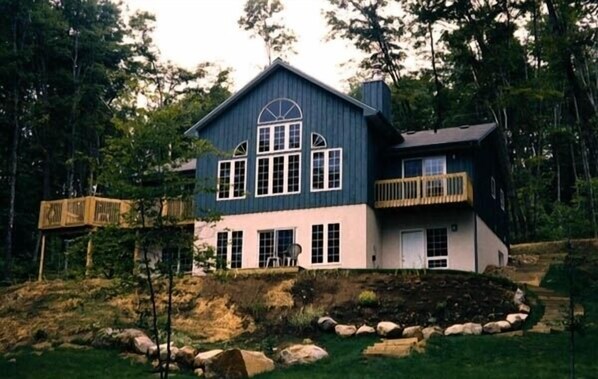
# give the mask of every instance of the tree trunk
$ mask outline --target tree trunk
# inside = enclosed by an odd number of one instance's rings
[[[15,217],[16,189],[18,166],[18,153],[20,132],[19,113],[19,94],[18,87],[16,87],[13,92],[14,99],[13,100],[13,136],[11,142],[9,173],[9,202],[5,248],[4,276],[6,281],[12,280],[12,267],[13,245],[13,240]]]

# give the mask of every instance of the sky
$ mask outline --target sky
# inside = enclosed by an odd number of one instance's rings
[[[154,40],[161,52],[162,58],[189,69],[193,68],[201,62],[214,62],[233,69],[233,87],[235,91],[241,88],[261,71],[267,64],[266,52],[262,41],[256,38],[250,38],[250,33],[241,29],[236,22],[242,14],[245,0],[124,0],[130,12],[137,10],[148,11],[156,16],[156,25]],[[282,0],[285,8],[282,14],[285,24],[295,32],[298,38],[295,48],[297,53],[286,60],[292,65],[321,81],[340,90],[346,90],[349,85],[345,82],[354,72],[355,63],[351,66],[341,66],[347,62],[362,55],[348,43],[342,40],[324,41],[328,30],[322,10],[328,3],[322,0]]]

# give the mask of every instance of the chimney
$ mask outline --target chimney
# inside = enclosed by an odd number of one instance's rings
[[[384,81],[382,75],[376,74],[372,80],[367,81],[362,84],[362,102],[380,111],[390,124],[392,121],[391,98],[391,91]]]

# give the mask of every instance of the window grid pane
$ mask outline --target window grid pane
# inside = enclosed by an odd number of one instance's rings
[[[312,264],[323,263],[324,253],[324,225],[312,225],[312,255],[311,260]]]
[[[447,228],[436,228],[434,229],[427,229],[426,233],[427,239],[427,257],[444,257],[448,256]]]
[[[244,196],[245,178],[245,161],[235,161],[234,173],[233,192],[233,197],[237,198]]]
[[[328,254],[327,259],[328,263],[336,263],[340,261],[340,224],[337,223],[333,224],[328,224]]]
[[[227,255],[228,239],[228,232],[219,232],[217,235],[216,261],[216,269],[222,269],[226,268]]]
[[[259,253],[258,258],[259,262],[259,267],[264,267],[268,257],[272,256],[274,249],[274,231],[266,231],[264,232],[259,232]]]
[[[284,162],[285,160],[283,156],[277,156],[273,158],[273,180],[272,193],[277,194],[284,192],[284,181],[285,167]]]
[[[428,260],[428,268],[446,268],[448,267],[448,263],[447,259],[434,259],[432,260]]]
[[[274,126],[274,141],[273,150],[275,151],[284,150],[285,148],[285,127],[284,125]]]
[[[262,158],[258,160],[257,186],[257,194],[260,195],[268,194],[269,174],[269,158]]]
[[[300,154],[295,154],[297,155],[292,155],[288,156],[288,182],[287,187],[288,185],[287,192],[299,192],[300,167]]]
[[[234,231],[232,233],[231,256],[231,268],[241,268],[242,264],[242,255],[243,235],[243,231]]]
[[[230,190],[231,168],[231,162],[220,162],[219,176],[218,185],[218,199],[225,199],[230,197],[230,193],[229,188]]]
[[[281,230],[276,230],[276,248],[277,248],[276,252],[279,257],[283,260],[283,254],[287,249],[290,245],[294,243],[294,229],[283,229]]]
[[[340,174],[341,166],[341,150],[330,150],[329,153],[329,157],[328,168],[329,172],[328,179],[328,188],[331,189],[341,188]]]
[[[300,124],[291,124],[289,127],[289,143],[288,147],[289,149],[293,149],[300,148]]]
[[[270,149],[270,128],[266,127],[264,128],[260,128],[258,132],[258,152],[268,152]]]
[[[312,187],[315,189],[324,189],[324,156],[325,158],[324,152],[313,152],[312,171]]]

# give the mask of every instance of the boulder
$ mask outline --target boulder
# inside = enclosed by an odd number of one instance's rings
[[[522,313],[514,313],[516,314],[511,314],[507,315],[506,320],[508,322],[511,324],[512,328],[517,328],[521,327],[523,323],[528,316],[528,314]]]
[[[501,332],[502,331],[500,325],[496,322],[489,322],[483,325],[483,332],[487,334],[496,334]]]
[[[134,349],[135,339],[141,337],[148,337],[144,332],[138,329],[128,328],[115,332],[113,335],[118,345],[122,348],[128,350]]]
[[[375,334],[376,332],[376,331],[373,327],[366,325],[362,325],[362,326],[358,328],[355,334],[356,334],[356,336],[364,335],[368,335]]]
[[[525,292],[522,290],[518,288],[515,293],[514,295],[513,302],[517,305],[519,305],[525,303]]]
[[[223,352],[223,350],[221,349],[216,349],[212,350],[198,353],[195,357],[193,363],[193,367],[196,368],[204,368],[207,360],[210,359]]]
[[[184,346],[178,350],[175,355],[175,361],[180,364],[187,367],[193,367],[194,358],[197,354],[197,350],[190,346]]]
[[[335,320],[328,316],[324,316],[319,318],[317,322],[318,326],[322,331],[329,332],[334,331],[337,324]]]
[[[466,335],[481,335],[483,330],[483,328],[481,324],[468,322],[470,323],[467,323],[463,324],[463,334]]]
[[[309,338],[305,338],[304,340],[303,338],[302,344],[305,345],[309,345],[313,344],[313,341]]]
[[[273,371],[275,367],[273,361],[267,357],[261,352],[241,350],[239,349],[231,349],[223,352],[207,360],[205,366],[205,374],[206,378],[232,379],[243,378],[249,378],[262,373]]]
[[[424,339],[421,326],[410,326],[412,327],[407,327],[403,329],[402,336],[404,338],[417,338],[419,342],[420,341]]]
[[[431,326],[423,329],[422,332],[424,339],[426,340],[430,338],[435,337],[443,336],[443,330],[441,327],[437,326]]]
[[[133,343],[133,351],[139,354],[149,355],[150,350],[155,349],[156,345],[154,343],[149,337],[144,335],[145,336],[139,336],[134,338]]]
[[[312,344],[310,345],[293,345],[284,349],[279,353],[278,358],[280,362],[286,365],[303,364],[308,364],[313,363],[321,359],[329,357],[329,354],[325,350],[318,346]]]
[[[512,328],[511,324],[507,321],[503,320],[495,322],[500,326],[501,330],[501,332],[507,331],[511,329]]]
[[[401,326],[395,323],[387,321],[382,321],[377,324],[376,329],[377,334],[382,337],[391,338],[402,338],[402,330]]]
[[[462,335],[464,332],[464,325],[460,324],[455,324],[449,327],[444,331],[444,335],[446,336],[453,335]]]
[[[179,365],[175,362],[169,362],[168,366],[169,368],[169,372],[176,372],[180,371],[180,369]],[[152,366],[154,370],[158,370],[159,365],[159,361],[158,360],[154,360],[152,363]],[[166,367],[166,363],[164,360],[161,365],[163,371]]]
[[[356,327],[352,325],[342,325],[340,324],[335,326],[335,332],[338,336],[345,337],[349,337],[353,336],[356,332]]]
[[[519,312],[522,313],[527,313],[529,314],[531,310],[530,306],[525,304],[520,304],[518,308]]]
[[[204,377],[204,370],[200,368],[198,368],[193,371],[195,376],[200,377]]]
[[[175,347],[173,342],[170,345],[170,360],[175,361],[176,356],[178,352],[178,348]],[[160,358],[161,360],[165,360],[167,356],[167,344],[161,344],[160,347]],[[147,354],[152,358],[157,358],[158,352],[158,348],[154,345],[149,349]]]

